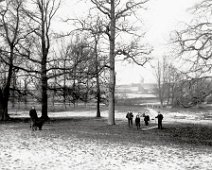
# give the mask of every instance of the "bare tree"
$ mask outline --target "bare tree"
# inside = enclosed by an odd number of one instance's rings
[[[5,64],[4,65],[4,72],[0,74],[6,75],[5,76],[3,82],[5,82],[1,84],[0,91],[0,120],[5,120],[9,118],[8,111],[8,105],[10,94],[11,82],[17,68],[16,66],[20,64],[20,60],[18,58],[17,51],[20,41],[24,38],[22,29],[21,18],[22,18],[20,13],[22,5],[23,5],[23,1],[19,0],[9,0],[11,1],[7,1],[5,6],[1,6],[0,9],[0,38],[2,42],[3,42],[1,47],[0,48],[0,62]]]
[[[185,74],[181,72],[176,68],[176,67],[172,65],[173,64],[167,61],[167,56],[163,56],[162,60],[158,60],[156,66],[152,66],[153,69],[155,73],[155,77],[157,82],[157,92],[159,99],[161,108],[162,106],[163,108],[164,104],[173,104],[175,103],[173,102],[177,100],[177,96],[179,93],[177,92],[176,87],[180,85],[179,82],[186,76],[182,76]]]
[[[60,1],[52,0],[45,0],[47,1],[39,0],[30,0],[32,1],[28,1],[28,3],[23,10],[26,17],[25,21],[28,23],[28,29],[35,34],[30,38],[34,39],[35,42],[31,42],[33,40],[29,40],[28,45],[32,47],[34,43],[36,43],[34,48],[35,50],[36,48],[37,52],[34,57],[28,58],[31,62],[36,63],[36,65],[40,65],[40,69],[37,73],[41,74],[40,75],[41,83],[41,95],[42,113],[42,117],[46,119],[48,118],[48,98],[47,94],[48,84],[48,71],[50,71],[47,67],[47,66],[49,59],[49,52],[51,44],[51,36],[52,32],[51,27],[52,21],[60,5]],[[39,60],[35,58],[40,58],[40,60]]]
[[[52,61],[52,65],[54,66],[54,70],[51,71],[51,76],[54,80],[51,79],[49,82],[50,86],[49,89],[57,92],[58,97],[62,97],[64,103],[67,99],[75,105],[78,101],[86,103],[90,101],[92,97],[91,93],[93,89],[93,80],[95,75],[95,71],[93,56],[93,48],[87,40],[87,37],[80,37],[75,34],[73,39],[70,43],[70,38],[66,45],[63,39],[63,44],[56,46],[60,49],[55,50],[55,57]],[[57,81],[54,79],[57,78]]]
[[[203,1],[193,7],[192,10],[194,18],[193,19],[189,24],[186,24],[182,30],[177,30],[175,35],[174,40],[179,46],[180,55],[186,62],[186,64],[190,66],[189,68],[191,72],[206,72],[212,69],[212,65],[211,61],[212,57],[212,28],[211,11],[212,1],[210,0],[203,0]]]
[[[212,66],[212,27],[211,12],[212,0],[203,0],[197,4],[191,9],[193,14],[193,18],[191,22],[186,24],[182,30],[177,30],[175,33],[174,42],[179,45],[179,55],[187,67],[187,82],[185,79],[183,84],[189,84],[189,87],[194,87],[190,85],[194,83],[197,88],[201,83],[200,79],[205,79],[205,77],[210,77],[210,73]],[[204,92],[204,94],[199,95],[194,88],[189,88],[187,98],[183,102],[183,96],[180,103],[186,107],[190,107],[196,104],[203,99],[206,94],[208,95],[210,91]],[[205,87],[202,84],[201,87]],[[202,91],[201,88],[198,90]],[[186,96],[184,92],[184,97]],[[189,103],[186,102],[189,101]]]
[[[161,67],[161,65],[159,61],[158,61],[156,74],[158,87],[158,93],[161,107],[163,107],[164,99],[164,87],[163,87],[165,83],[164,82],[164,76],[165,78],[164,73],[164,64],[163,62]]]
[[[148,2],[148,0],[137,1],[131,1],[133,0],[123,2],[114,0],[104,0],[100,1],[96,0],[91,0],[91,1],[95,6],[101,14],[103,14],[106,20],[105,19],[104,27],[105,25],[103,32],[108,36],[109,44],[109,68],[110,72],[109,89],[109,107],[108,124],[110,125],[114,125],[115,123],[115,86],[116,82],[115,71],[115,56],[118,55],[125,55],[126,59],[130,59],[136,61],[135,58],[136,55],[147,54],[150,52],[148,51],[140,51],[139,53],[127,47],[119,49],[116,48],[116,41],[118,34],[116,33],[121,32],[127,32],[131,34],[133,34],[132,27],[126,26],[126,22],[124,22],[128,19],[126,18],[132,16],[137,8],[141,8],[144,4]],[[140,63],[138,64],[142,65],[145,64],[147,60],[145,59]],[[132,43],[131,42],[131,47],[135,47],[136,45]]]
[[[94,62],[93,63],[95,68],[96,90],[95,88],[96,98],[96,108],[97,110],[96,117],[101,117],[100,109],[101,97],[100,79],[100,75],[103,70],[103,69],[107,68],[107,66],[105,62],[101,66],[100,62],[105,59],[101,58],[101,53],[103,53],[104,52],[100,50],[100,41],[102,37],[103,39],[103,35],[105,32],[104,27],[103,20],[101,20],[99,16],[95,17],[88,15],[86,19],[70,19],[66,21],[72,20],[70,21],[74,21],[74,24],[76,27],[75,31],[80,32],[88,33],[91,36],[87,38],[89,38],[93,47],[91,47],[91,51],[93,56],[94,57],[90,60]]]

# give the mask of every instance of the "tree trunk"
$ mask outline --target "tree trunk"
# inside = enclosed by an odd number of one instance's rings
[[[8,99],[5,99],[4,96],[3,92],[0,88],[0,120],[6,121],[5,120],[9,119],[8,108]]]
[[[116,23],[115,14],[115,4],[114,0],[111,0],[111,23],[110,32],[111,30],[110,39],[110,52],[109,56],[110,68],[110,74],[109,91],[109,107],[108,124],[111,125],[115,125],[115,27]]]
[[[101,101],[100,94],[99,81],[100,80],[97,80],[97,107],[96,105],[97,109],[96,117],[101,117],[100,106],[100,99]],[[100,78],[96,78],[98,79]]]
[[[2,102],[4,103],[0,103],[0,120],[4,121],[9,119],[8,108],[7,110],[8,104],[7,102]]]
[[[67,94],[67,90],[68,90],[66,86],[66,74],[64,69],[63,75],[64,73],[63,77],[64,75],[63,86],[63,103],[66,110],[66,102]],[[64,64],[63,62],[63,67],[66,68],[66,57],[65,55]]]
[[[8,105],[10,94],[10,86],[12,77],[13,69],[13,49],[14,48],[10,47],[10,57],[9,68],[7,78],[6,84],[4,89],[2,90],[0,90],[0,120],[5,120],[9,119],[8,109]]]
[[[41,67],[41,91],[42,95],[41,93],[42,99],[41,98],[42,112],[42,118],[47,119],[48,119],[48,102],[47,87],[48,83],[47,85],[47,77],[46,68],[47,58],[47,54],[45,51],[44,54],[42,58]]]
[[[47,79],[45,74],[43,72],[41,76],[42,86],[42,97],[41,101],[42,107],[42,117],[44,118],[48,118],[48,113],[47,115],[48,108],[48,104],[47,89]]]
[[[28,88],[27,85],[28,87],[27,80],[28,79],[25,79],[24,84],[24,105],[26,110],[27,108],[27,101],[28,103],[27,98],[27,92]],[[20,100],[20,96],[19,98],[20,94],[19,93],[18,98],[19,102],[18,100],[19,104],[21,101]]]
[[[100,90],[99,75],[99,66],[98,57],[97,46],[98,40],[95,36],[95,50],[94,48],[95,52],[95,65],[96,69],[95,67],[96,75],[96,87],[97,93],[96,95],[97,101],[96,100],[97,104],[96,102],[97,106],[96,104],[97,110],[96,117],[101,117],[100,108],[100,99],[101,101]]]

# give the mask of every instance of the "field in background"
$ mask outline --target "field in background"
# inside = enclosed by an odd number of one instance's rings
[[[188,115],[193,115],[194,120],[196,116],[196,120],[201,119],[206,119],[211,120],[212,118],[212,105],[208,104],[200,105],[198,107],[188,108],[187,109],[183,108],[172,108],[168,107],[160,108],[160,105],[157,97],[154,97],[150,95],[151,96],[147,96],[135,98],[118,98],[116,101],[116,114],[122,114],[123,116],[129,111],[135,112],[134,113],[134,114],[147,112],[153,116],[155,116],[157,113],[154,112],[154,114],[148,109],[152,109],[157,111],[160,110],[166,116],[170,117],[170,115],[171,115],[177,119],[184,119],[188,117]],[[74,104],[66,103],[65,105],[62,103],[54,103],[54,105],[50,102],[49,101],[48,110],[51,113],[56,112],[59,117],[59,112],[70,112],[69,116],[71,116],[71,113],[78,112],[86,112],[93,116],[95,116],[96,110],[96,103],[78,103]],[[31,102],[26,104],[22,103],[17,103],[13,106],[12,104],[9,104],[9,112],[11,116],[14,116],[19,115],[23,113],[28,116],[29,111],[32,106],[36,106],[35,107],[39,114],[41,114],[41,106],[39,103],[35,103]],[[101,110],[104,116],[108,116],[107,115],[108,106],[104,104],[101,104]],[[63,115],[61,114],[61,116],[65,116]]]

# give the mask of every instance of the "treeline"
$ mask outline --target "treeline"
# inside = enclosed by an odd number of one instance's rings
[[[105,66],[108,62],[106,56],[100,55],[94,40],[90,35],[86,36],[73,35],[69,40],[56,38],[51,26],[53,18],[60,6],[60,2],[55,0],[51,1],[30,1],[12,0],[4,3],[1,7],[0,20],[1,28],[0,38],[1,42],[0,53],[0,78],[1,82],[0,95],[0,119],[4,120],[9,118],[8,111],[8,103],[10,99],[12,103],[15,100],[22,100],[26,103],[28,99],[32,99],[40,103],[42,107],[42,117],[48,118],[48,98],[54,100],[58,100],[58,95],[63,102],[70,102],[74,103],[80,100],[87,103],[89,100],[96,99],[98,104],[102,101],[101,97],[104,92],[100,90],[100,86],[105,90],[107,86],[107,70]],[[98,116],[100,116],[100,111],[98,111]]]
[[[88,17],[78,19],[68,18],[62,19],[65,24],[73,26],[70,30],[66,28],[60,33],[56,32],[53,26],[55,23],[55,17],[63,1],[57,0],[8,0],[1,2],[0,11],[0,81],[0,120],[5,120],[9,118],[8,111],[8,105],[9,101],[24,99],[26,103],[28,98],[32,98],[41,104],[42,117],[48,120],[48,108],[49,98],[53,101],[57,101],[59,96],[64,103],[68,101],[74,104],[77,101],[89,102],[91,99],[97,103],[97,117],[100,117],[100,103],[104,102],[108,103],[109,109],[108,123],[112,125],[115,124],[115,85],[116,81],[115,64],[115,56],[122,56],[122,60],[127,60],[142,66],[149,60],[148,56],[152,50],[146,43],[141,43],[144,34],[130,22],[129,17],[136,19],[135,12],[138,8],[142,9],[142,6],[149,0],[139,1],[102,1],[90,0],[91,7],[88,11]],[[124,42],[122,36],[128,34],[128,39]]]

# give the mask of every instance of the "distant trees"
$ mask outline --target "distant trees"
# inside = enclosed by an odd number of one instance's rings
[[[97,102],[97,117],[101,117],[100,110],[100,104],[103,100],[102,96],[110,96],[104,99],[109,101],[109,114],[108,123],[111,125],[115,124],[115,56],[121,56],[125,59],[136,63],[142,66],[149,60],[148,55],[152,51],[144,44],[140,44],[140,40],[144,37],[141,34],[137,35],[136,30],[126,19],[133,15],[137,8],[142,7],[149,0],[139,1],[127,1],[123,2],[119,1],[101,1],[91,0],[92,4],[97,8],[101,17],[91,14],[92,21],[84,23],[79,30],[89,32],[89,34],[79,34],[74,36],[75,41],[64,39],[64,48],[60,49],[55,45],[54,32],[52,26],[54,18],[60,6],[60,1],[52,0],[31,0],[27,1],[21,0],[9,0],[4,3],[5,5],[0,7],[0,41],[2,42],[0,46],[0,76],[1,80],[0,95],[0,119],[3,120],[9,118],[8,111],[8,104],[11,94],[11,90],[15,90],[20,94],[26,97],[27,93],[36,97],[37,101],[41,103],[42,109],[42,117],[48,119],[48,92],[52,92],[53,102],[61,95],[65,104],[67,100],[74,104],[79,100],[85,103],[95,99]],[[130,38],[134,38],[130,43],[121,41],[123,39],[118,37],[127,33]],[[31,91],[32,89],[37,91],[34,93]],[[102,92],[107,90],[108,94]],[[27,102],[27,98],[24,98],[25,102]],[[110,74],[108,82],[108,73]],[[105,56],[109,53],[109,57]]]
[[[96,16],[88,15],[86,19],[75,19],[71,20],[76,27],[75,31],[78,35],[79,31],[82,34],[86,34],[86,38],[90,43],[89,47],[90,47],[91,58],[90,59],[90,63],[95,69],[90,74],[92,73],[94,75],[95,79],[96,80],[93,80],[95,84],[93,90],[92,90],[95,96],[96,102],[96,117],[101,117],[100,108],[100,103],[102,102],[101,87],[101,73],[108,69],[108,64],[104,56],[105,51],[103,49],[101,43],[105,32],[104,21],[98,16]],[[106,84],[109,82],[105,82]],[[102,48],[101,50],[99,49]]]
[[[185,80],[181,81],[180,86],[177,87],[178,92],[176,98],[177,96],[177,104],[186,108],[195,106],[199,106],[199,104],[206,102],[211,102],[210,100],[211,96],[212,80],[211,78],[203,77],[201,78],[193,78],[189,80]]]
[[[156,94],[158,95],[160,103],[160,107],[163,107],[167,105],[167,104],[173,106],[171,107],[181,106],[187,108],[191,107],[196,106],[204,102],[210,101],[211,95],[212,82],[212,78],[207,76],[198,76],[198,74],[195,75],[197,76],[189,76],[189,72],[183,72],[178,69],[170,63],[168,63],[164,56],[164,58],[160,61],[158,61],[157,66],[153,67],[155,71],[155,75],[157,83],[157,89]]]
[[[177,30],[175,39],[178,44],[180,48],[180,54],[184,54],[183,55],[187,61],[187,65],[189,61],[191,71],[196,72],[204,72],[211,69],[211,64],[212,54],[211,50],[212,46],[211,45],[212,41],[211,39],[212,35],[212,31],[211,8],[212,2],[209,0],[203,0],[203,1],[196,5],[193,9],[194,18],[191,23],[186,26],[183,30]]]
[[[56,94],[55,100],[59,101],[63,101],[63,103],[70,102],[75,106],[76,103],[81,102],[87,103],[94,100],[95,96],[94,92],[95,90],[95,78],[96,74],[95,57],[93,43],[89,41],[89,38],[85,37],[79,37],[78,35],[74,35],[71,41],[64,42],[60,45],[57,45],[54,58],[56,63],[53,65],[57,65],[57,69],[55,69],[53,75],[54,79],[51,79],[49,83],[50,87],[48,88]]]
[[[162,62],[157,61],[159,62],[157,62],[157,67],[155,69],[155,75],[157,83],[157,92],[160,102],[161,107],[163,107],[164,102],[165,98],[165,93],[167,89],[166,87],[165,89],[166,81],[165,83],[166,79],[166,74],[165,76],[166,72],[165,74],[166,70],[166,64],[164,59],[165,59],[164,57]]]
[[[162,59],[157,61],[157,63],[155,67],[152,66],[153,70],[154,68],[155,76],[157,84],[156,94],[158,95],[160,103],[161,108],[162,107],[166,104],[169,104],[174,105],[175,96],[176,92],[176,86],[178,82],[179,84],[180,78],[179,76],[180,74],[176,67],[173,66],[172,63],[168,62],[167,57],[168,56],[163,56],[163,58]]]
[[[207,90],[206,86],[210,89],[210,74],[212,63],[211,64],[212,55],[211,50],[212,50],[211,46],[212,42],[212,29],[211,10],[212,2],[209,0],[204,0],[199,3],[193,7],[192,11],[194,15],[193,21],[186,25],[185,25],[184,29],[175,31],[175,42],[179,47],[179,54],[181,58],[184,62],[184,66],[186,64],[187,71],[183,71],[187,73],[187,82],[182,83],[188,85],[187,92],[189,92],[189,96],[186,92],[181,99],[185,99],[184,101],[178,100],[180,103],[186,107],[192,106],[196,104],[201,103],[207,96],[211,94],[211,90]],[[189,101],[187,104],[183,104],[186,100]]]

